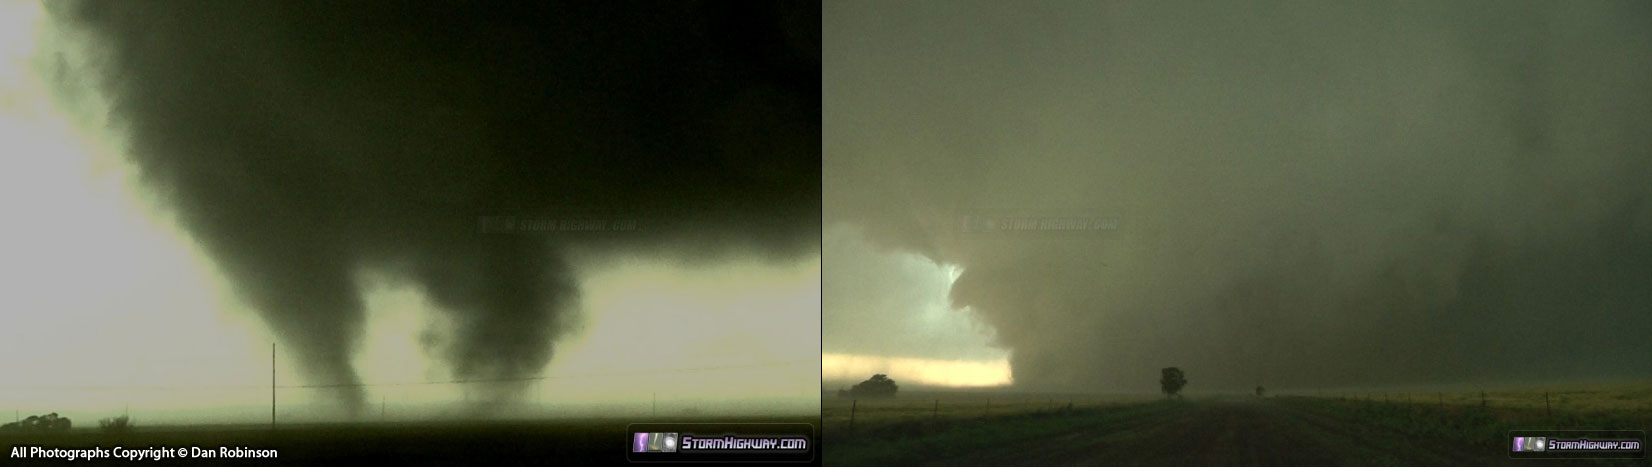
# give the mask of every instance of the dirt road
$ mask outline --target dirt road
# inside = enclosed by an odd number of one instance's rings
[[[1403,433],[1366,429],[1355,420],[1336,420],[1285,405],[1249,400],[1191,402],[1093,425],[1059,435],[976,450],[956,456],[932,452],[932,465],[1095,465],[1120,466],[1201,465],[1267,466],[1436,466],[1505,465],[1513,463],[1553,465],[1546,461],[1514,461],[1491,445],[1464,446],[1415,438]],[[832,464],[829,450],[826,460]]]

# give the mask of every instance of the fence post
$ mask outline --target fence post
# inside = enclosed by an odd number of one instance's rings
[[[934,406],[932,410],[932,421],[938,420],[938,398],[934,402]]]
[[[1443,392],[1441,393],[1437,393],[1437,395],[1439,399],[1439,406],[1443,411]]]
[[[1546,411],[1546,416],[1552,417],[1552,410],[1549,399],[1549,395],[1548,391],[1545,391],[1544,396]]]
[[[849,423],[849,427],[848,431],[852,436],[856,409],[858,406],[858,399],[852,400],[851,415]]]
[[[1480,393],[1481,398],[1482,402],[1481,408],[1486,408],[1486,399],[1485,392],[1482,390]]]

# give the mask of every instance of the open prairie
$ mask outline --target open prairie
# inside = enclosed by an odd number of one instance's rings
[[[987,390],[933,390],[929,391],[902,391],[896,398],[878,399],[855,399],[840,397],[833,393],[823,393],[821,407],[826,436],[846,436],[852,431],[871,430],[875,431],[884,426],[923,422],[958,422],[1000,416],[1059,411],[1071,404],[1074,409],[1085,409],[1141,403],[1157,400],[1158,396],[1140,395],[1114,395],[1016,392]]]
[[[1487,391],[1486,405],[1480,406],[1480,391],[1364,392],[1324,396],[1191,396],[1177,400],[1119,396],[1071,396],[1073,408],[1067,409],[1065,400],[1049,405],[1051,395],[983,393],[908,394],[896,399],[850,402],[828,398],[822,407],[825,418],[825,463],[835,465],[1267,465],[1499,465],[1510,463],[1507,432],[1517,429],[1645,430],[1652,425],[1652,384],[1627,384],[1592,387],[1509,388]],[[1642,460],[1573,461],[1587,465],[1644,465]],[[856,406],[853,432],[849,429],[846,410],[849,404]],[[986,411],[985,400],[990,396],[997,408]],[[1544,392],[1549,394],[1551,409],[1542,406]]]

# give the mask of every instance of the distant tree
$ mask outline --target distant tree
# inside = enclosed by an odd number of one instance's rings
[[[850,391],[851,395],[856,398],[885,398],[894,397],[898,389],[898,386],[895,381],[889,378],[884,374],[875,374],[869,379],[853,386]]]
[[[69,418],[64,417],[60,417],[57,413],[53,412],[46,415],[38,419],[38,429],[46,431],[68,431],[71,427],[71,422]]]
[[[1182,371],[1176,367],[1169,367],[1161,370],[1161,390],[1166,394],[1167,398],[1173,396],[1180,397],[1179,391],[1188,383]]]
[[[1255,389],[1255,393],[1257,397],[1264,397],[1264,387],[1259,385]]]
[[[840,388],[837,393],[840,398],[851,398],[853,395],[848,388]]]
[[[19,422],[8,423],[0,427],[0,429],[20,431],[68,431],[71,427],[71,422],[69,418],[65,417],[60,417],[55,413],[51,413],[46,415],[32,415]]]

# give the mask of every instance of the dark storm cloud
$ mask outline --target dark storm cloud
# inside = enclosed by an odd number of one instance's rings
[[[349,361],[364,322],[357,274],[364,268],[385,268],[422,287],[453,319],[433,348],[463,379],[533,376],[548,362],[554,338],[569,331],[578,297],[578,273],[566,258],[575,249],[698,261],[748,257],[781,261],[815,254],[819,236],[819,9],[809,2],[697,3],[534,2],[523,8],[455,2],[108,2],[50,2],[55,18],[93,32],[101,65],[97,82],[113,99],[113,119],[129,137],[130,157],[191,233],[300,359],[314,383],[357,383]],[[480,235],[480,216],[635,220],[636,232]],[[349,388],[341,395],[350,406],[360,406],[361,391]],[[517,388],[506,388],[484,399],[502,400]]]
[[[1259,382],[1282,387],[1652,376],[1652,131],[1652,11],[1640,2],[1432,2],[1416,4],[1093,2],[832,2],[825,7],[825,220],[863,225],[873,242],[965,268],[950,292],[953,305],[973,309],[1011,351],[1015,382],[1035,388],[1151,390],[1159,367],[1182,366],[1198,389],[1239,389]],[[1096,216],[1119,219],[1118,230],[1087,233],[963,233],[957,227],[959,216]]]

